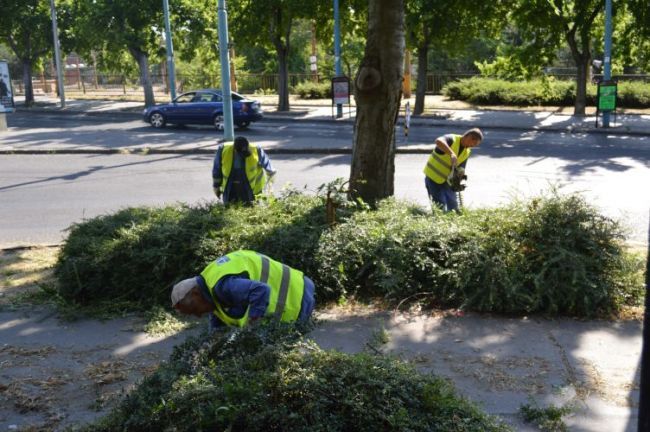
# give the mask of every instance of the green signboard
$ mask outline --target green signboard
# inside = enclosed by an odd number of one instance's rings
[[[601,82],[598,87],[598,99],[597,103],[599,111],[616,111],[617,83],[607,82]]]

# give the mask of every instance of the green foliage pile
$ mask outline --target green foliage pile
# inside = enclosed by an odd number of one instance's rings
[[[260,206],[246,207],[233,206],[227,207],[214,203],[194,206],[178,205],[156,208],[144,207],[123,209],[114,214],[99,217],[71,226],[55,267],[55,274],[58,279],[60,295],[72,303],[83,305],[103,303],[129,309],[150,307],[154,305],[168,305],[170,288],[175,282],[199,273],[207,263],[233,250],[248,249],[261,251],[278,260],[289,263],[308,274],[313,273],[313,258],[321,233],[325,228],[325,207],[318,198],[294,194],[283,199],[270,201]],[[127,298],[128,304],[120,303]]]
[[[383,202],[376,211],[357,213],[331,231],[324,232],[318,252],[320,293],[334,297],[348,294],[379,296],[395,301],[415,297],[437,306],[458,307],[481,311],[514,314],[537,312],[581,316],[605,315],[617,312],[622,305],[637,304],[642,296],[642,260],[626,254],[622,247],[623,233],[618,223],[600,215],[578,195],[562,196],[552,194],[547,197],[513,204],[499,209],[468,211],[462,216],[435,212],[434,217],[420,209],[390,200]]]
[[[568,431],[568,428],[564,422],[563,417],[571,413],[573,408],[569,406],[557,407],[553,405],[545,408],[538,407],[536,403],[520,405],[519,413],[525,421],[538,427],[540,431],[547,432],[564,432]]]
[[[526,81],[512,81],[490,78],[474,77],[449,83],[443,88],[443,94],[451,99],[462,100],[476,104],[526,106],[532,105],[553,106],[572,106],[575,102],[575,82],[558,80],[549,78]],[[638,82],[619,82],[618,87],[618,107],[650,108],[650,84]],[[596,105],[597,86],[588,84],[587,89],[587,105]]]
[[[293,88],[293,93],[298,94],[300,98],[305,99],[324,99],[331,98],[331,87],[329,82],[316,83],[309,81],[304,82],[300,83]]]
[[[130,299],[131,307],[168,306],[169,290],[176,281],[199,273],[209,261],[235,249],[256,250],[303,271],[315,281],[319,304],[351,296],[362,298],[383,298],[393,303],[416,301],[430,305],[511,314],[545,313],[550,315],[605,316],[618,313],[624,305],[640,305],[643,295],[643,259],[626,252],[623,245],[624,233],[618,223],[601,215],[578,195],[563,196],[553,192],[546,196],[496,209],[465,211],[462,215],[446,214],[391,199],[381,202],[375,210],[362,207],[339,207],[336,226],[328,228],[325,219],[326,210],[321,198],[295,194],[254,207],[225,207],[216,205],[129,209],[73,226],[55,268],[61,296],[71,302],[85,304]]]
[[[218,431],[359,431],[393,430],[416,431],[503,431],[508,430],[466,400],[459,398],[449,383],[432,375],[420,375],[411,366],[393,359],[362,354],[352,356],[333,351],[323,351],[312,343],[303,340],[294,328],[269,324],[245,329],[191,339],[175,350],[169,362],[165,363],[134,390],[105,418],[85,429],[94,432],[125,431],[151,432]]]

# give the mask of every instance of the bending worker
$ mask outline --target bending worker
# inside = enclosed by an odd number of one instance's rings
[[[235,138],[234,142],[219,145],[214,160],[212,173],[213,181],[213,189],[218,199],[223,195],[224,204],[235,202],[252,203],[263,190],[268,178],[272,177],[277,172],[272,169],[270,160],[262,148],[251,143],[244,137],[240,136]]]
[[[425,179],[425,183],[429,197],[435,203],[441,207],[443,211],[447,211],[458,210],[458,204],[456,194],[447,181],[452,172],[452,168],[460,168],[465,169],[466,162],[471,153],[471,148],[479,146],[483,139],[483,134],[480,129],[474,128],[467,131],[462,135],[454,134],[447,134],[436,139],[435,143],[436,145],[430,156],[424,169]]]
[[[301,272],[257,252],[246,250],[239,250],[225,255],[210,263],[198,276],[181,281],[174,286],[171,293],[172,306],[179,312],[199,317],[210,312],[210,327],[214,328],[225,325],[242,327],[263,317],[273,317],[284,322],[300,321],[307,322],[315,306],[315,287],[313,282]]]

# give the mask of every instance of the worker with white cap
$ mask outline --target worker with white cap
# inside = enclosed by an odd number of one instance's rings
[[[242,327],[263,317],[271,317],[283,322],[301,321],[307,322],[315,306],[315,287],[313,282],[301,272],[257,252],[246,250],[239,250],[228,254],[210,263],[198,276],[180,281],[173,287],[171,295],[172,306],[181,313],[199,316],[210,313],[211,328],[225,325]]]

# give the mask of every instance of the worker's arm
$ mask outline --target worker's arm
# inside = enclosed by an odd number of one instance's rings
[[[273,176],[276,172],[272,167],[270,159],[263,149],[262,148],[258,146],[257,148],[258,156],[258,165],[266,171],[269,176]]]
[[[435,143],[437,148],[445,154],[450,155],[451,161],[451,165],[454,166],[457,164],[457,155],[453,151],[448,143],[447,135],[445,135],[436,139]]]
[[[267,284],[242,277],[232,276],[223,280],[216,288],[216,294],[219,299],[223,301],[224,305],[229,309],[241,312],[233,315],[243,315],[248,307],[249,320],[254,321],[264,316],[269,303],[270,292],[270,288]]]
[[[217,149],[214,160],[213,165],[212,173],[213,183],[213,188],[217,196],[220,196],[222,191],[220,190],[223,177],[222,175],[221,162],[221,157],[223,150],[223,145],[220,145]]]

